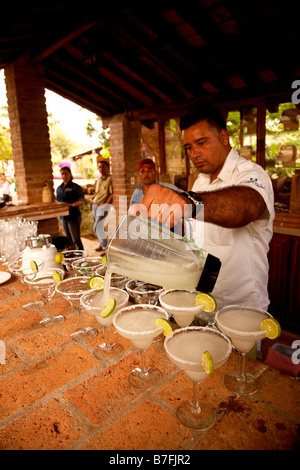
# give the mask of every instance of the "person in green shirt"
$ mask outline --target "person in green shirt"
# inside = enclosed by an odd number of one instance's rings
[[[95,191],[94,195],[91,200],[92,204],[92,211],[93,215],[94,225],[93,229],[99,241],[99,247],[95,251],[99,252],[103,255],[107,247],[108,242],[106,234],[104,229],[105,225],[105,220],[108,214],[109,210],[109,206],[113,201],[113,193],[112,178],[109,172],[109,165],[108,161],[105,160],[98,162],[98,168],[100,175],[95,184]]]

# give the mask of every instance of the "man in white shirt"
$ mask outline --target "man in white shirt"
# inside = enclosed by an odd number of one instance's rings
[[[141,202],[147,208],[149,217],[167,225],[175,225],[178,212],[151,211],[151,204],[179,205],[183,208],[190,203],[190,216],[197,203],[204,203],[204,242],[201,247],[221,260],[222,264],[218,278],[212,293],[216,298],[219,308],[232,304],[245,304],[267,309],[269,304],[267,287],[268,283],[268,260],[267,255],[272,234],[272,227],[274,216],[272,184],[268,175],[260,166],[239,156],[237,152],[231,148],[225,122],[218,110],[202,104],[180,119],[186,153],[199,171],[199,175],[193,186],[193,192],[181,194],[153,184]],[[197,243],[197,227],[194,237]],[[189,214],[185,207],[185,216]]]

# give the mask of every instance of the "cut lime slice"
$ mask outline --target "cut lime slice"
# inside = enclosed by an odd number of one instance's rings
[[[196,294],[195,301],[195,305],[204,305],[203,309],[205,313],[206,312],[212,312],[216,309],[217,305],[217,303],[215,299],[211,294],[205,293],[199,292],[201,293]]]
[[[211,354],[207,351],[205,351],[202,355],[202,365],[206,373],[211,375],[212,374],[214,373],[214,363]]]
[[[57,284],[62,281],[62,277],[60,273],[58,271],[54,271],[53,274],[53,278],[56,284],[57,282]]]
[[[90,277],[88,281],[88,286],[90,289],[94,289],[103,290],[104,284],[104,279],[100,276],[95,275],[95,276]]]
[[[276,319],[272,318],[265,318],[261,323],[261,329],[262,331],[267,330],[267,338],[271,339],[275,339],[279,337],[281,333],[281,328],[279,323]]]
[[[64,254],[60,252],[58,252],[55,256],[55,262],[58,264],[63,263],[64,259]]]
[[[101,263],[105,265],[107,264],[106,261],[106,255],[103,255],[101,259]]]
[[[116,300],[113,298],[109,298],[111,299],[107,300],[103,307],[101,313],[100,311],[100,315],[102,318],[106,318],[112,314],[115,309],[116,305]]]
[[[167,320],[163,318],[157,318],[155,322],[157,327],[161,327],[163,330],[163,332],[164,336],[168,336],[168,334],[172,333],[173,329],[172,324]]]
[[[37,261],[31,260],[30,263],[30,267],[33,272],[37,272],[38,270],[38,266],[36,262]]]

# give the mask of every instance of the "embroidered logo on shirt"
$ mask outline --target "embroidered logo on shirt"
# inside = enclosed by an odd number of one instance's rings
[[[247,184],[252,183],[256,185],[256,186],[261,188],[265,188],[265,186],[259,183],[258,184],[257,178],[253,179],[255,178],[250,178],[247,180],[245,180],[240,183],[243,184]]]

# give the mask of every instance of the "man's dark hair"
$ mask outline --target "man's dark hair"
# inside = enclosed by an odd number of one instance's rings
[[[109,166],[109,162],[106,160],[102,160],[98,161],[97,165],[102,164],[100,163],[104,163],[108,168]]]
[[[226,129],[226,123],[220,111],[216,108],[210,105],[203,103],[199,103],[187,113],[180,119],[180,126],[181,130],[187,129],[198,122],[203,121],[201,120],[206,120],[210,126],[217,128],[219,132],[223,129],[227,130]]]

